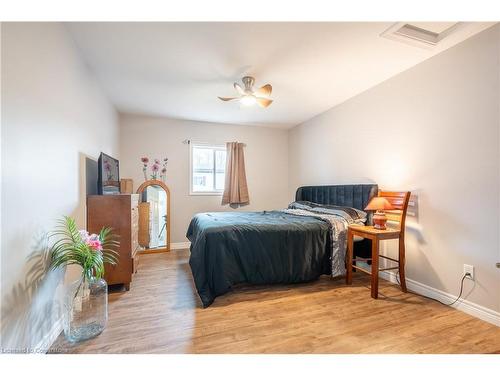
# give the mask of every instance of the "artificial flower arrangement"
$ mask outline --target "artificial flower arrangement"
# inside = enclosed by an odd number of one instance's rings
[[[99,234],[90,234],[85,230],[78,230],[77,226],[73,218],[66,216],[60,220],[57,229],[51,234],[61,237],[53,244],[51,254],[51,268],[56,268],[72,264],[76,264],[82,266],[82,281],[89,280],[94,277],[98,278],[102,278],[104,274],[104,263],[116,264],[118,260],[116,250],[119,246],[119,242],[116,235],[112,234],[111,228],[102,228]]]
[[[166,156],[163,160],[162,164],[159,159],[154,159],[154,161],[151,165],[150,169],[152,174],[150,175],[151,179],[158,179],[158,176],[164,183],[166,176],[168,159]],[[143,164],[143,173],[146,182],[148,179],[147,174],[148,166],[150,161],[148,157],[141,157],[141,161]]]
[[[105,270],[104,263],[116,264],[118,260],[118,254],[116,250],[120,244],[110,228],[102,228],[99,234],[91,234],[84,230],[79,230],[73,218],[65,217],[59,221],[58,228],[51,234],[59,237],[52,247],[51,256],[51,268],[53,269],[74,264],[79,265],[82,269],[82,275],[78,280],[68,285],[63,306],[63,325],[65,337],[71,342],[77,342],[94,337],[102,332],[106,325],[108,317],[107,304],[108,306],[107,284],[103,278]]]

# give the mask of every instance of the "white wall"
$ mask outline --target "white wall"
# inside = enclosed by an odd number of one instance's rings
[[[500,313],[500,273],[494,263],[500,261],[499,240],[499,101],[499,68],[500,26],[495,26],[450,49],[292,129],[289,135],[289,198],[297,187],[304,184],[335,184],[365,182],[377,182],[382,189],[411,190],[419,195],[419,223],[410,223],[418,230],[408,230],[407,247],[407,277],[457,296],[464,263],[475,265],[476,285],[466,299]],[[471,291],[472,282],[467,282],[466,291]]]
[[[189,145],[181,143],[187,139],[200,142],[212,142],[217,145],[230,141],[238,141],[246,144],[245,151],[246,173],[250,196],[250,204],[237,210],[268,210],[285,208],[289,202],[287,198],[288,180],[288,136],[286,130],[251,126],[214,124],[128,114],[120,115],[120,170],[121,178],[132,178],[134,182],[134,190],[144,181],[140,157],[161,158],[167,156],[169,160],[166,183],[171,191],[171,230],[172,242],[187,242],[185,235],[192,216],[198,212],[233,210],[227,206],[221,206],[221,196],[189,196]]]
[[[85,224],[84,154],[96,158],[101,150],[118,157],[118,132],[117,115],[80,59],[74,45],[61,24],[45,23],[2,23],[2,118],[1,160],[2,194],[1,258],[2,336],[1,348],[6,349],[32,348],[49,333],[59,317],[56,289],[62,274],[53,272],[41,279],[44,262],[40,255],[47,246],[46,233],[54,228],[55,221],[65,215],[74,216],[81,227]],[[37,271],[34,275],[28,271]],[[34,254],[34,259],[27,261]]]

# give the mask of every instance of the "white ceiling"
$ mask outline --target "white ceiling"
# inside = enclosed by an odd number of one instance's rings
[[[493,25],[493,23],[463,23],[433,49],[423,49],[379,36],[395,23],[356,22],[348,23],[326,23],[66,23],[84,58],[118,110],[200,121],[285,127],[292,127],[346,100]],[[234,96],[233,83],[245,75],[256,77],[256,86],[272,83],[274,103],[266,109],[258,107],[240,107],[237,102],[222,102],[216,96]],[[448,28],[450,23],[427,23],[413,23],[437,31]]]

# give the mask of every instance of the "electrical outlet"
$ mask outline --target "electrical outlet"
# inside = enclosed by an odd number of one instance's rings
[[[474,266],[472,265],[464,264],[463,267],[463,276],[464,276],[468,273],[471,275],[467,277],[473,280],[474,280]]]

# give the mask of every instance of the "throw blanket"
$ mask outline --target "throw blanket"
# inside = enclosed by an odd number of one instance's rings
[[[347,226],[355,221],[341,208],[337,214],[328,214],[320,213],[310,209],[287,209],[282,212],[294,215],[315,217],[329,224],[330,230],[330,249],[331,273],[332,277],[341,276],[345,274],[345,258],[347,242]]]
[[[345,220],[350,224],[357,224],[364,225],[367,219],[367,212],[359,210],[355,208],[333,205],[323,205],[312,202],[306,201],[295,201],[290,204],[288,208],[291,209],[301,209],[305,210],[319,213],[323,214],[339,216]]]

